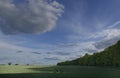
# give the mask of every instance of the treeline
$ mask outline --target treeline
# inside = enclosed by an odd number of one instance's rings
[[[92,55],[86,54],[84,56],[77,59],[71,61],[67,61],[56,64],[60,66],[63,65],[73,65],[88,66],[112,66],[119,67],[120,65],[120,42],[119,40],[116,44],[107,48],[103,51],[101,52],[97,52]]]
[[[18,63],[14,64],[11,62],[6,63],[8,64],[0,64],[1,65],[10,65],[8,66],[13,65],[17,65],[15,66],[20,65],[25,65],[29,66],[31,64],[16,64]]]

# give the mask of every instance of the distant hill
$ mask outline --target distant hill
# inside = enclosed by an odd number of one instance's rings
[[[111,46],[107,48],[103,51],[101,52],[97,52],[92,55],[86,54],[84,56],[77,59],[71,61],[67,61],[56,64],[60,66],[63,65],[73,65],[88,66],[112,66],[119,67],[120,65],[120,42],[119,40],[116,44]]]

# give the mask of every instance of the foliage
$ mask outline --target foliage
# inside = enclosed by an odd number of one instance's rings
[[[29,64],[25,64],[28,66],[29,66]]]
[[[16,66],[20,64],[15,64]]]
[[[12,65],[11,61],[10,63],[9,61],[8,65]]]
[[[109,47],[105,49],[105,50],[101,52],[97,52],[92,55],[86,54],[84,56],[77,59],[71,61],[67,61],[56,64],[60,66],[63,65],[74,65],[89,66],[113,66],[118,67],[119,66],[120,68],[120,42],[119,40],[116,44]]]

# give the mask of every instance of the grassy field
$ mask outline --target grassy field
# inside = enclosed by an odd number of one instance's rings
[[[120,78],[120,68],[116,68],[104,67],[90,67],[74,66],[18,66],[20,65],[16,66],[10,66],[4,65],[6,66],[0,66],[0,78]]]

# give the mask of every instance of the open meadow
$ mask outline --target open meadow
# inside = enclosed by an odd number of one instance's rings
[[[6,66],[2,65],[4,66],[0,66],[0,78],[120,78],[120,68],[116,68],[104,67],[90,67],[74,66],[24,66],[20,65],[16,66],[12,65],[11,66],[5,65]]]

